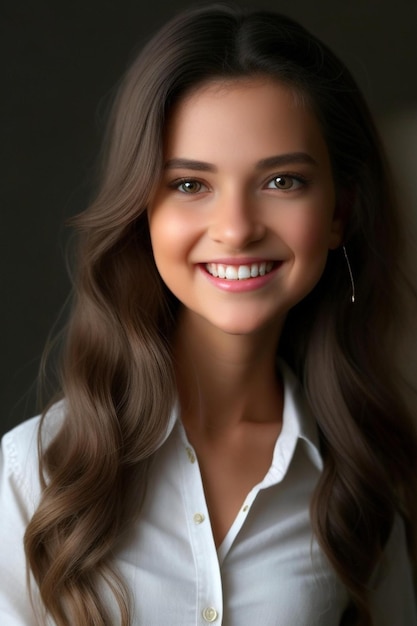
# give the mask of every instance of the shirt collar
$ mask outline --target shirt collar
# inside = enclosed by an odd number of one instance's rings
[[[285,362],[279,359],[279,369],[283,378],[284,399],[282,428],[274,449],[273,460],[270,470],[265,478],[268,482],[280,480],[286,473],[293,457],[298,440],[302,440],[305,444],[305,450],[310,459],[320,472],[323,468],[323,462],[320,452],[318,430],[315,419],[309,407],[301,385],[293,372]],[[180,413],[178,398],[173,407],[165,433],[157,447],[161,447],[169,437],[179,419]]]
[[[173,430],[175,425],[179,419],[180,413],[179,402],[178,397],[175,402],[168,421],[166,430],[164,434],[161,438],[158,444],[157,449],[159,449],[166,441],[169,437]]]
[[[281,433],[277,441],[276,451],[280,448],[286,462],[287,467],[293,455],[298,439],[301,439],[305,444],[306,451],[313,464],[321,471],[323,468],[323,463],[320,451],[318,429],[316,421],[308,404],[301,384],[298,380],[293,372],[286,363],[280,360],[279,367],[283,380],[284,396],[283,421]],[[289,447],[285,453],[283,452],[285,447]]]

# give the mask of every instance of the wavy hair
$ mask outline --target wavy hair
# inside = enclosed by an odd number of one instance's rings
[[[189,91],[210,80],[260,76],[283,82],[305,99],[320,121],[331,159],[340,209],[346,218],[345,237],[356,285],[356,303],[350,303],[350,283],[341,249],[330,252],[324,273],[315,289],[289,313],[279,348],[302,382],[319,427],[324,467],[311,504],[312,527],[318,542],[350,594],[358,624],[372,625],[367,598],[370,578],[388,538],[396,513],[405,518],[411,554],[416,554],[411,520],[416,518],[417,443],[414,428],[396,386],[391,354],[391,332],[398,320],[400,229],[384,154],[366,104],[349,72],[327,47],[297,23],[281,15],[267,12],[250,12],[221,5],[185,11],[166,25],[145,47],[126,74],[117,92],[108,127],[96,200],[74,221],[78,238],[72,308],[62,357],[61,388],[65,401],[65,417],[60,431],[46,447],[39,436],[42,499],[26,531],[25,546],[29,570],[38,586],[43,607],[59,626],[105,625],[111,622],[109,610],[99,590],[107,583],[119,606],[121,626],[130,625],[129,592],[112,565],[112,554],[121,531],[139,513],[132,506],[131,487],[146,489],[146,468],[165,431],[176,394],[169,336],[175,323],[177,302],[163,284],[153,261],[146,211],[161,175],[164,126],[171,107]]]

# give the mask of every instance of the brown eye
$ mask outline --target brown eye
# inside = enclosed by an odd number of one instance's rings
[[[266,187],[267,189],[289,191],[294,191],[299,189],[307,184],[306,180],[300,176],[298,176],[287,174],[289,175],[283,175],[275,176],[267,182]]]
[[[279,189],[291,189],[294,185],[294,178],[293,178],[289,176],[278,176],[274,178],[273,178],[270,184],[276,188]]]
[[[180,182],[177,187],[180,192],[191,194],[197,193],[202,190],[202,185],[200,182],[193,180],[187,180]]]

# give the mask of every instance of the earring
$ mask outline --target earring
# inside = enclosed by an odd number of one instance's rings
[[[354,303],[355,301],[355,287],[353,275],[351,267],[346,249],[345,245],[342,246],[343,250],[344,256],[345,257],[349,273],[352,289],[351,302]]]

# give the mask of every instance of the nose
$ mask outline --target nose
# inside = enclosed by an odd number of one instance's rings
[[[253,199],[249,198],[247,194],[237,191],[226,193],[216,200],[216,207],[212,214],[212,218],[209,229],[209,234],[212,239],[217,242],[222,243],[232,250],[242,250],[252,243],[259,241],[264,237],[266,229],[261,216],[257,208]]]

